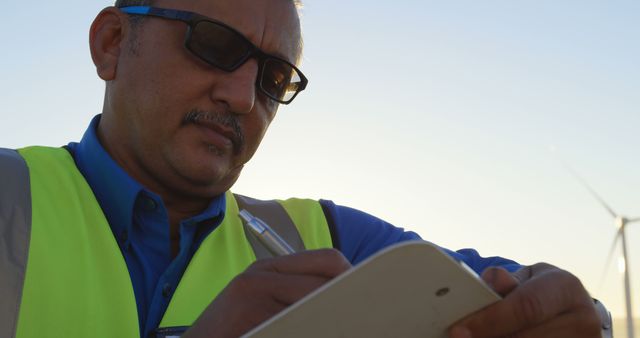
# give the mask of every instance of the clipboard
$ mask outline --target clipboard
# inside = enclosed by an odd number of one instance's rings
[[[341,337],[393,338],[447,338],[446,331],[450,325],[470,314],[499,300],[499,296],[492,290],[466,265],[455,260],[431,243],[420,241],[411,241],[392,246],[372,256],[346,273],[342,274],[244,335],[245,338],[271,338],[294,337],[322,338]]]

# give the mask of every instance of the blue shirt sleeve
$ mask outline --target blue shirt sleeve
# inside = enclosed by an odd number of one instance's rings
[[[405,230],[364,212],[351,208],[338,205],[328,200],[319,200],[331,223],[335,243],[334,244],[353,265],[357,264],[380,250],[397,243],[413,240],[422,240],[418,234]],[[448,254],[457,260],[462,261],[479,274],[488,267],[499,266],[513,272],[519,269],[521,265],[511,260],[500,257],[483,257],[474,249],[464,249],[456,251],[441,248]]]

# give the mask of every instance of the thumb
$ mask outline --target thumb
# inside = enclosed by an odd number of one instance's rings
[[[503,268],[497,267],[491,267],[484,270],[481,277],[495,292],[504,297],[516,288],[519,284],[519,280]]]

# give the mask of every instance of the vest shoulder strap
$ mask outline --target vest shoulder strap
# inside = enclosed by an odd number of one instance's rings
[[[280,203],[273,200],[260,200],[237,194],[233,194],[240,210],[245,209],[255,216],[259,218],[265,222],[293,248],[296,252],[305,250],[305,246],[296,226]],[[251,245],[257,259],[268,258],[273,256],[249,230],[245,231],[247,239]]]
[[[29,171],[25,161],[15,150],[0,148],[0,282],[0,337],[15,337],[19,310],[22,294],[28,255],[31,229],[31,200]]]

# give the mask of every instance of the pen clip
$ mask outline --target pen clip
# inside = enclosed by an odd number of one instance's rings
[[[243,209],[239,211],[239,215],[246,223],[247,227],[250,231],[269,252],[275,256],[281,256],[295,253],[295,250],[269,226],[265,222],[254,216],[249,212]]]
[[[267,230],[268,226],[268,225],[256,217],[246,210],[242,209],[239,213],[239,216],[246,222],[247,226],[249,226],[254,233],[258,234],[262,234]]]

